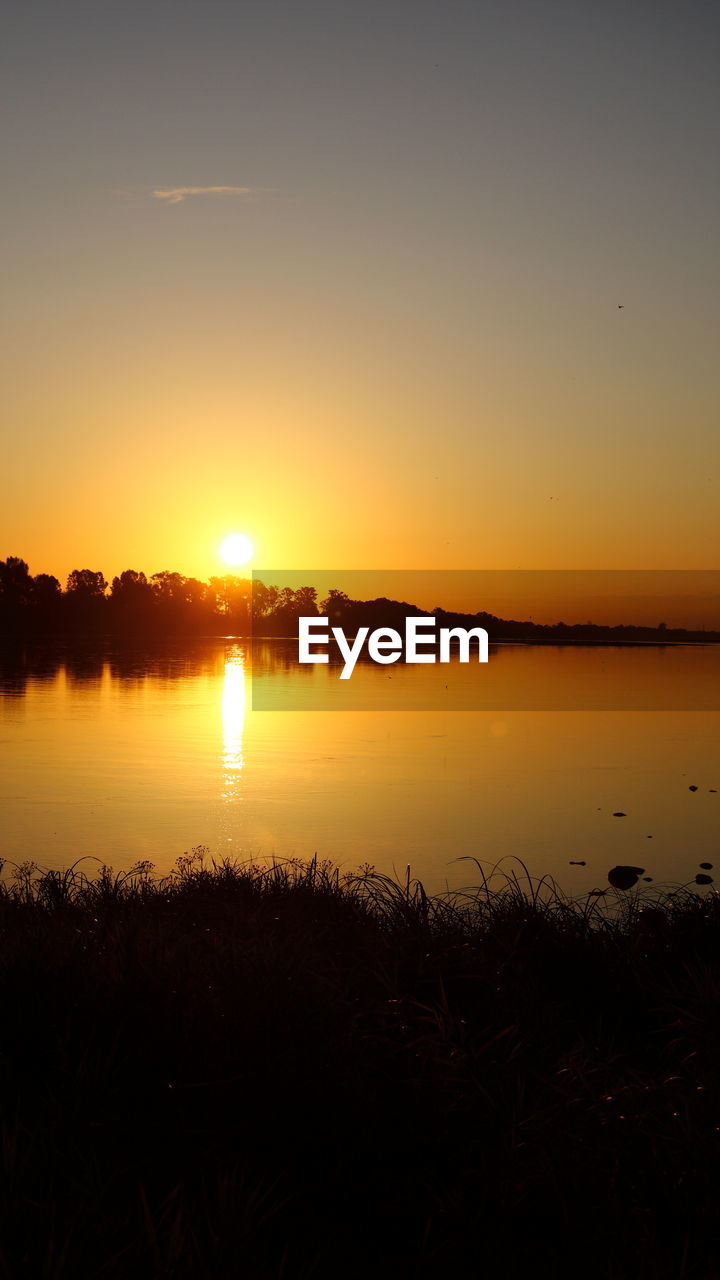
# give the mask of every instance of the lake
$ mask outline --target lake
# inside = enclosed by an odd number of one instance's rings
[[[720,851],[720,711],[700,709],[719,697],[720,646],[617,648],[508,645],[490,655],[495,708],[468,711],[468,681],[480,678],[478,667],[393,668],[400,681],[413,680],[409,703],[388,682],[388,669],[366,663],[352,692],[360,711],[337,702],[337,671],[319,667],[297,672],[285,642],[238,642],[228,639],[179,644],[159,650],[66,651],[35,648],[5,656],[0,667],[0,854],[5,860],[58,868],[90,856],[121,870],[147,858],[164,872],[182,852],[203,844],[217,857],[327,857],[348,871],[365,864],[404,876],[407,865],[432,891],[478,880],[472,857],[488,869],[503,859],[521,858],[535,875],[551,874],[571,894],[607,885],[606,870],[617,863],[636,864],[657,882],[691,882],[701,861],[714,862]],[[583,692],[582,710],[552,709],[552,689],[563,689]],[[603,697],[630,710],[603,710]]]

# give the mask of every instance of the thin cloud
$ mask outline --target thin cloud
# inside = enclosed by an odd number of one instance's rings
[[[229,195],[242,197],[246,200],[253,200],[262,188],[231,186],[185,186],[179,187],[155,189],[152,193],[153,198],[169,204],[177,204],[183,202],[190,196],[221,195]]]

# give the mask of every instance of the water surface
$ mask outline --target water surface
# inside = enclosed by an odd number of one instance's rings
[[[0,856],[59,868],[89,854],[120,869],[146,858],[165,871],[182,851],[204,844],[216,855],[304,857],[316,853],[351,870],[365,863],[404,875],[407,863],[433,889],[478,879],[467,855],[489,866],[504,858],[521,857],[534,874],[553,874],[571,893],[606,884],[606,870],[617,862],[644,866],[655,881],[692,881],[701,861],[715,861],[720,827],[720,713],[711,711],[449,710],[445,668],[415,668],[411,678],[422,681],[423,711],[388,711],[384,705],[387,671],[367,666],[361,674],[374,710],[252,710],[250,665],[253,659],[273,704],[302,706],[309,677],[292,669],[281,643],[249,646],[228,640],[196,643],[155,652],[56,653],[36,649],[5,658],[0,679]],[[600,677],[598,650],[510,646],[502,657],[502,680],[542,690],[561,664],[589,687]],[[622,685],[661,692],[672,672],[662,649],[604,651]],[[719,651],[685,650],[685,659],[705,682],[718,670]],[[317,668],[312,680],[331,679]]]

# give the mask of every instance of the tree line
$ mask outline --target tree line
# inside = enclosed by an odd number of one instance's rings
[[[506,620],[483,610],[472,614],[447,611],[438,607],[429,612],[409,603],[382,598],[360,601],[335,588],[319,601],[315,587],[283,588],[232,575],[209,578],[207,582],[165,569],[148,577],[144,573],[129,568],[108,582],[101,570],[75,569],[68,576],[64,589],[57,577],[43,573],[31,576],[27,562],[12,555],[0,561],[0,637],[26,636],[41,637],[116,634],[133,637],[173,635],[297,636],[299,616],[322,616],[351,636],[361,627],[389,627],[402,631],[406,616],[435,616],[442,627],[483,626],[492,640],[526,639],[541,642],[631,643],[646,641],[686,641],[720,642],[720,632],[670,628],[662,621],[656,626],[603,626],[591,622],[542,624],[526,620]]]
[[[45,572],[32,576],[26,561],[14,555],[0,561],[0,634],[65,634],[117,632],[130,634],[163,633],[230,633],[243,636],[259,625],[269,634],[288,634],[295,630],[298,616],[316,616],[319,611],[315,588],[283,589],[232,575],[211,578],[206,582],[167,569],[147,577],[144,572],[128,568],[108,582],[101,570],[75,569],[68,575],[64,588],[58,578]]]

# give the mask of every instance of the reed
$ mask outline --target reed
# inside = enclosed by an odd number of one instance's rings
[[[200,848],[182,857],[170,875],[158,877],[148,863],[121,874],[85,860],[62,872],[6,865],[0,884],[0,1171],[0,1274],[10,1277],[240,1276],[249,1277],[534,1275],[641,1279],[717,1275],[720,1244],[720,899],[682,888],[567,898],[550,879],[535,881],[517,860],[490,868],[468,860],[472,888],[433,896],[409,874],[396,881],[368,867],[350,875],[321,860],[214,861]]]

